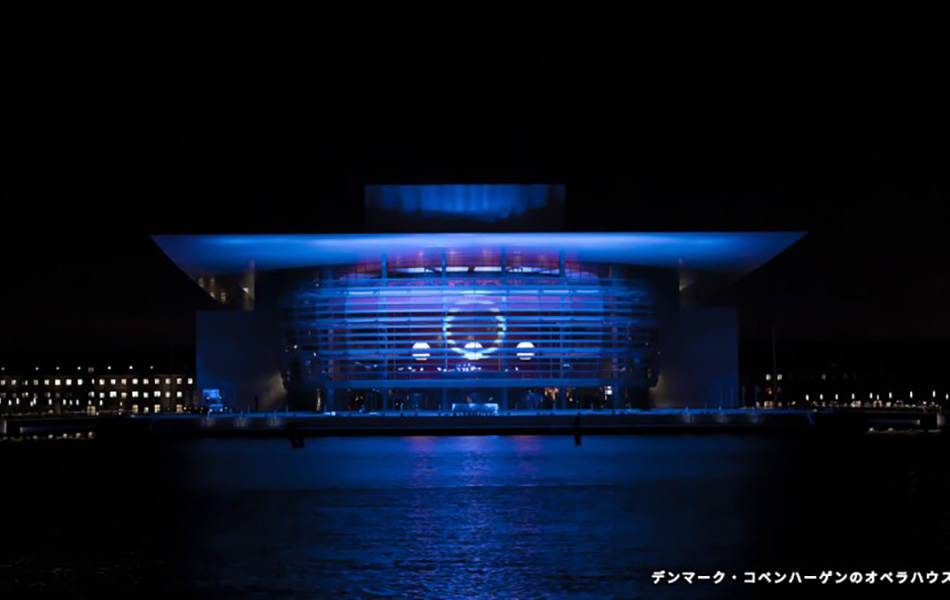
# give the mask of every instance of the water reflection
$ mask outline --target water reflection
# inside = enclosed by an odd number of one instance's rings
[[[950,490],[944,485],[947,445],[943,438],[847,438],[727,436],[589,436],[576,448],[570,436],[313,439],[296,451],[284,440],[203,440],[141,450],[84,445],[55,456],[30,445],[2,454],[9,514],[22,516],[7,523],[0,576],[11,597],[43,590],[104,593],[147,581],[184,596],[383,596],[451,598],[614,597],[774,597],[756,588],[653,587],[652,570],[702,571],[869,569],[947,568],[950,561]],[[114,531],[99,524],[123,523]]]
[[[474,436],[315,440],[300,452],[275,442],[234,442],[235,447],[224,449],[221,442],[198,442],[193,462],[204,473],[215,472],[202,486],[222,504],[240,506],[248,502],[245,496],[228,496],[223,490],[259,489],[261,497],[245,522],[222,517],[201,524],[210,533],[221,527],[249,529],[253,521],[293,521],[313,542],[300,550],[309,563],[297,567],[321,593],[388,593],[430,597],[529,597],[583,594],[628,596],[649,582],[648,571],[662,563],[688,566],[696,537],[715,554],[711,562],[728,563],[736,551],[728,542],[717,543],[723,527],[705,522],[716,511],[732,512],[741,504],[731,496],[741,485],[727,485],[713,497],[700,483],[705,479],[715,484],[745,476],[751,461],[745,457],[746,468],[736,469],[727,459],[743,454],[757,455],[748,440],[692,438],[625,438],[593,437],[578,449],[571,438]],[[280,537],[280,532],[254,527],[254,539]],[[305,492],[305,504],[292,501],[294,490]],[[690,503],[703,501],[706,505],[691,510]]]

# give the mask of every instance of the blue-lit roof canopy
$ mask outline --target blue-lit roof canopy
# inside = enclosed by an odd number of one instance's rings
[[[477,250],[487,248],[515,248],[540,251],[563,250],[567,255],[582,261],[634,264],[661,267],[675,267],[740,275],[757,268],[803,237],[804,232],[653,232],[631,233],[437,233],[395,234],[269,234],[162,235],[153,236],[154,241],[180,268],[193,278],[204,276],[348,263],[377,259],[383,254],[404,253],[426,249]]]

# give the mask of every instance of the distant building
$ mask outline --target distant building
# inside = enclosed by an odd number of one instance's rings
[[[729,283],[760,266],[803,236],[795,232],[568,232],[560,224],[563,185],[377,186],[367,188],[368,219],[378,231],[398,227],[401,231],[351,234],[307,234],[161,235],[153,238],[163,251],[215,300],[241,310],[201,312],[197,318],[197,381],[199,390],[218,390],[233,409],[388,410],[445,410],[454,403],[493,401],[504,409],[725,406],[739,404],[737,320],[734,309],[701,305],[702,290]]]
[[[135,367],[120,364],[98,365],[64,365],[54,367],[26,367],[0,366],[0,412],[4,413],[121,412],[148,414],[188,411],[197,406],[200,400],[196,395],[195,377],[193,373],[166,373],[152,365]]]
[[[744,351],[742,381],[743,396],[741,401],[744,406],[777,407],[846,407],[851,408],[946,407],[950,397],[950,388],[942,374],[950,348],[946,342],[855,342],[849,343],[804,343],[779,345],[773,374],[771,349],[749,345]]]

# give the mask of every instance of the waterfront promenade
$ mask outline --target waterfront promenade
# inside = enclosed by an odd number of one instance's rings
[[[945,425],[945,416],[939,412],[907,409],[884,411],[854,410],[710,409],[654,409],[650,410],[560,411],[506,411],[490,415],[425,412],[346,413],[324,414],[297,412],[132,415],[128,414],[24,416],[6,416],[2,422],[2,436],[7,439],[38,439],[53,436],[144,436],[160,438],[191,437],[291,437],[374,435],[560,435],[580,433],[584,435],[615,434],[712,433],[802,430],[836,430],[862,432],[878,432],[892,430],[940,431]]]

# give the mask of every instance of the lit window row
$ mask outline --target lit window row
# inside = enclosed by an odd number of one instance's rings
[[[21,399],[30,402],[32,407],[40,398],[35,394],[21,393],[23,394],[11,393],[9,399],[6,393],[0,393],[0,403],[5,399],[8,406],[19,405]],[[127,398],[127,393],[123,392],[119,394],[113,390],[108,397],[114,399],[121,397],[123,400]],[[80,400],[72,398],[64,398],[62,401],[65,405],[78,404]],[[100,406],[106,397],[105,392],[101,392],[98,394]],[[95,392],[89,392],[88,397],[91,403],[96,397]],[[44,395],[50,405],[52,405],[53,400],[48,393]],[[158,399],[162,398],[161,394],[156,392],[152,397]],[[139,392],[132,392],[132,398],[139,398]],[[142,398],[149,398],[149,392],[142,392]],[[176,396],[180,399],[183,397],[182,392],[177,392]],[[172,394],[165,392],[165,398],[170,398]],[[59,396],[56,401],[59,402]]]
[[[20,397],[23,398],[36,397],[39,395],[34,392],[12,392],[8,395],[12,398]],[[124,399],[130,395],[126,392],[109,391],[108,393],[110,398],[116,398],[120,397]],[[163,394],[161,391],[155,391],[151,396],[155,398],[160,398]],[[131,391],[131,398],[138,398],[140,395],[140,391]],[[87,395],[91,398],[96,398],[96,392],[90,390]],[[176,398],[183,398],[183,391],[176,391]],[[164,394],[164,398],[171,398],[171,392],[167,390]],[[7,392],[0,392],[0,398],[7,398]],[[42,395],[47,398],[53,397],[50,392],[46,392]],[[106,392],[99,392],[99,398],[106,398]],[[149,392],[141,392],[142,397],[149,398]],[[56,398],[60,398],[60,394],[57,394]]]
[[[75,380],[71,379],[56,379],[52,380],[46,379],[42,380],[44,385],[48,386],[52,383],[55,387],[64,385],[69,386],[75,385],[82,386],[84,382],[83,378]],[[7,385],[16,386],[18,383],[22,385],[29,385],[31,380],[26,379],[22,380],[14,379],[0,379],[0,386],[5,386]],[[140,382],[144,385],[152,384],[157,385],[162,385],[162,378],[143,378]],[[124,378],[120,379],[108,379],[109,385],[128,385],[128,379]],[[40,385],[40,379],[32,379],[32,385],[36,386]],[[176,385],[181,385],[185,378],[178,377],[176,380]],[[188,385],[194,385],[194,379],[190,377],[186,380]],[[171,385],[171,378],[164,378],[164,385]],[[98,381],[99,385],[106,385],[106,379],[100,378]],[[131,380],[133,385],[139,385],[139,378],[134,378]],[[95,378],[90,382],[95,384]]]

